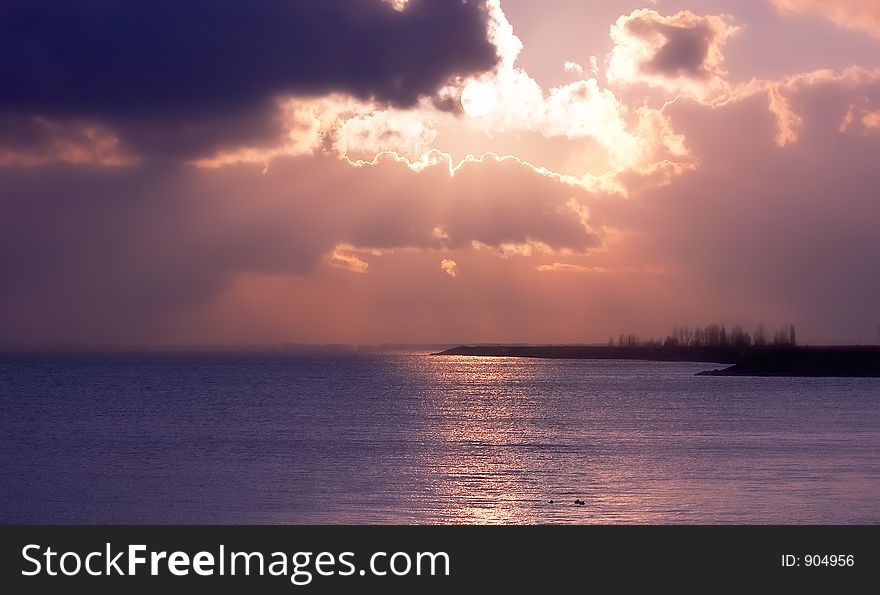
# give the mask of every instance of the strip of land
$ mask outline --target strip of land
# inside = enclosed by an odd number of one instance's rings
[[[880,377],[880,347],[845,346],[823,347],[768,347],[744,349],[700,346],[630,346],[548,345],[540,346],[518,345],[486,345],[482,346],[460,346],[437,353],[443,356],[506,357],[558,359],[613,359],[680,362],[697,362],[711,364],[726,364],[725,367],[704,371],[699,375],[728,376],[854,377]]]

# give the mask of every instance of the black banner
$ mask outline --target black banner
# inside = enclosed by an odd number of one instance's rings
[[[189,593],[215,590],[262,593],[332,593],[366,589],[392,593],[435,592],[482,587],[523,590],[584,590],[606,584],[624,590],[647,584],[677,588],[825,586],[836,589],[868,584],[878,579],[877,527],[664,526],[486,527],[205,526],[201,527],[140,526],[80,527],[19,526],[0,527],[2,584],[8,593],[56,593],[78,588],[90,593]]]

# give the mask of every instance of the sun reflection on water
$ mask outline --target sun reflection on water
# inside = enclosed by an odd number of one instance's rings
[[[879,485],[862,477],[834,478],[837,433],[814,425],[823,408],[794,410],[777,401],[798,397],[805,388],[778,386],[774,403],[763,400],[762,387],[718,387],[718,381],[695,377],[689,364],[539,360],[510,358],[434,357],[422,355],[404,358],[405,370],[431,389],[418,402],[418,414],[428,419],[421,439],[432,454],[417,471],[429,495],[428,522],[457,523],[612,523],[748,522],[759,511],[775,511],[775,518],[790,518],[794,511],[812,512],[817,494],[846,500],[849,486]],[[815,468],[808,476],[791,470],[805,465],[803,452],[814,452],[808,464]],[[866,452],[860,443],[858,456],[869,465]],[[862,439],[869,447],[877,436]]]
[[[554,378],[558,362],[509,358],[448,357],[420,359],[412,372],[420,374],[436,388],[433,401],[425,402],[426,413],[438,420],[430,440],[443,444],[431,466],[431,487],[443,509],[439,512],[444,523],[500,523],[587,522],[607,519],[608,512],[631,522],[647,521],[640,513],[643,499],[649,494],[604,492],[596,486],[612,487],[634,474],[642,461],[632,457],[622,471],[602,462],[603,447],[587,440],[591,417],[601,418],[595,402],[572,420],[570,415],[556,415],[562,406],[571,414],[572,403],[561,400],[553,385],[565,379]],[[626,438],[618,435],[613,440],[626,442]],[[587,503],[581,506],[575,504],[577,498]],[[534,391],[546,383],[546,390]]]

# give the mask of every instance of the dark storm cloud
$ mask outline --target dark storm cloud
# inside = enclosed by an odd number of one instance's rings
[[[491,68],[498,61],[494,47],[487,39],[485,4],[477,1],[414,0],[400,13],[382,0],[265,0],[258,2],[223,0],[40,0],[5,0],[0,7],[0,85],[0,112],[23,117],[38,116],[56,120],[75,119],[111,123],[126,143],[142,151],[171,151],[191,155],[230,144],[253,144],[268,140],[278,130],[273,121],[273,98],[281,94],[316,95],[339,92],[401,106],[413,105],[421,96],[431,96],[450,78]]]

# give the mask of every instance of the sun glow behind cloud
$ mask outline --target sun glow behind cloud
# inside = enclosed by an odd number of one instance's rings
[[[289,97],[280,103],[288,139],[284,145],[268,149],[245,148],[196,161],[203,168],[246,162],[266,163],[279,156],[309,154],[328,149],[361,164],[370,162],[381,152],[392,152],[409,161],[416,170],[433,152],[448,153],[455,163],[474,151],[458,140],[475,134],[489,151],[517,154],[517,147],[499,144],[511,135],[535,135],[550,142],[563,138],[571,144],[564,170],[538,158],[530,160],[533,166],[590,188],[606,188],[625,194],[626,188],[613,180],[618,173],[634,169],[656,170],[658,165],[689,161],[686,142],[670,128],[661,106],[629,109],[612,90],[598,83],[599,63],[592,59],[589,72],[570,61],[559,66],[575,76],[575,81],[544,90],[517,62],[523,46],[504,13],[499,0],[488,0],[489,36],[499,55],[498,67],[480,77],[452,84],[441,92],[441,97],[454,98],[466,114],[463,118],[425,98],[414,108],[401,109],[339,95],[312,99]],[[466,147],[456,159],[451,146]]]
[[[501,56],[497,68],[487,74],[442,89],[440,95],[461,102],[466,115],[457,114],[427,98],[413,108],[401,109],[339,95],[310,99],[290,97],[280,103],[288,139],[284,145],[270,149],[246,148],[199,160],[197,166],[213,168],[239,163],[257,162],[265,174],[275,159],[286,156],[311,155],[331,151],[357,167],[370,167],[386,157],[402,161],[416,172],[437,164],[446,164],[451,176],[476,155],[505,155],[544,176],[575,187],[625,196],[634,179],[642,177],[662,184],[690,169],[693,161],[684,138],[672,129],[661,105],[627,108],[613,93],[598,82],[599,63],[592,59],[590,72],[564,64],[560,66],[575,76],[575,81],[546,90],[516,64],[522,45],[497,0],[489,0],[489,37]],[[528,138],[568,144],[561,162],[531,148],[534,142]],[[478,139],[479,149],[469,149],[461,140],[470,136]]]
[[[466,85],[461,94],[461,104],[464,110],[468,115],[476,117],[484,116],[488,114],[494,109],[496,102],[496,95],[494,90],[486,84],[474,81],[472,81]]]

